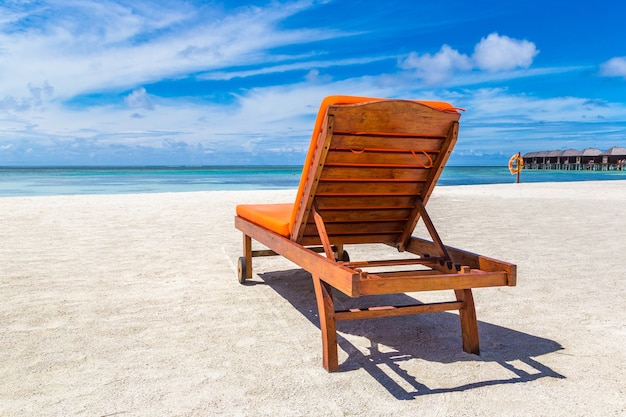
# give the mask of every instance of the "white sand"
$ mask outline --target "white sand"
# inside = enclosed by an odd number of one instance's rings
[[[363,416],[561,416],[626,416],[626,181],[605,182],[438,187],[427,206],[445,243],[519,264],[518,287],[475,290],[481,337],[482,356],[468,355],[461,351],[458,317],[450,313],[340,323],[340,372],[328,375],[321,365],[321,341],[313,292],[308,275],[281,258],[255,259],[255,285],[239,286],[236,277],[236,262],[241,253],[241,235],[232,227],[236,203],[265,201],[290,202],[295,192],[206,192],[181,194],[0,198],[0,416]],[[350,249],[354,260],[365,249]],[[412,298],[425,299],[425,294],[411,294]]]

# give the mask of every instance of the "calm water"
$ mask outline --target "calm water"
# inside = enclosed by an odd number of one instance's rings
[[[92,194],[111,194],[235,190],[264,190],[294,188],[298,186],[301,167],[238,167],[140,167],[122,168],[118,167],[10,168],[0,168],[0,196],[30,196]],[[515,176],[511,175],[506,167],[469,167],[449,166],[444,169],[439,185],[459,185],[511,183],[515,182]],[[522,172],[522,182],[557,182],[626,179],[626,172],[552,171],[527,170]]]

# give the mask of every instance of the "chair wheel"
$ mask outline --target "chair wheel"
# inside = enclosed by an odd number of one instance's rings
[[[246,258],[244,257],[239,257],[238,262],[238,280],[240,284],[245,284],[247,273],[247,267]]]

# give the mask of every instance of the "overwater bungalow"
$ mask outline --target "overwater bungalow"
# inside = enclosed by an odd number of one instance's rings
[[[599,171],[622,170],[626,170],[626,148],[620,147],[613,147],[608,150],[603,152],[595,148],[587,148],[582,151],[574,149],[533,152],[529,152],[523,155],[524,165],[524,169],[555,170],[594,170]]]
[[[579,166],[582,162],[583,152],[579,151],[575,149],[568,149],[563,152],[563,169],[568,170],[576,170],[577,166]]]
[[[599,155],[603,158],[601,163],[610,166],[619,166],[623,169],[626,169],[626,148],[622,147],[613,147]]]

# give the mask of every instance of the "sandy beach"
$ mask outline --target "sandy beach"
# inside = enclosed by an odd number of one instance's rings
[[[458,317],[454,312],[339,323],[340,372],[329,375],[322,367],[320,333],[311,279],[301,269],[279,257],[255,259],[255,274],[250,285],[241,286],[236,279],[237,258],[241,255],[241,235],[233,226],[234,207],[240,203],[293,201],[295,191],[236,191],[157,194],[0,198],[0,416],[558,416],[626,416],[626,181],[520,184],[437,187],[427,208],[446,244],[518,264],[518,286],[474,290],[481,340],[481,357],[462,352]],[[428,295],[416,293],[393,297],[422,300]],[[348,248],[354,260],[368,248]]]

